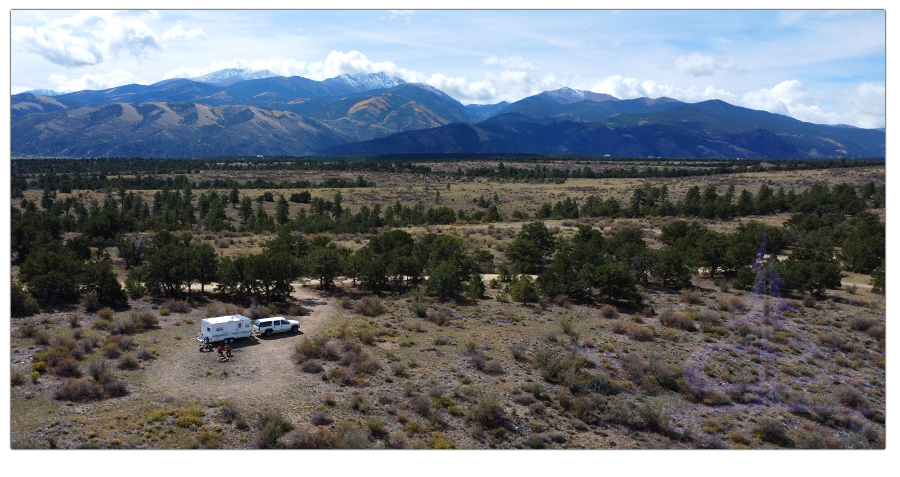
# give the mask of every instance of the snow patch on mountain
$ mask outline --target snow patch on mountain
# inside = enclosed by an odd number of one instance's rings
[[[396,78],[382,72],[367,74],[346,74],[324,80],[323,83],[329,85],[340,85],[346,88],[350,92],[361,92],[379,89],[387,89],[406,83],[402,79]]]
[[[251,71],[246,69],[234,68],[230,68],[216,71],[199,77],[189,78],[193,81],[221,86],[229,86],[238,82],[249,80],[273,77],[277,75],[268,70]]]

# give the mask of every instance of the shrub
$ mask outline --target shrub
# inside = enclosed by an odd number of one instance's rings
[[[27,379],[25,373],[19,370],[11,370],[11,385],[16,386],[21,385],[25,383]]]
[[[334,447],[341,449],[363,449],[368,447],[369,432],[367,428],[346,422],[342,422],[337,425],[334,442]]]
[[[77,360],[72,357],[64,357],[56,363],[57,364],[53,367],[55,375],[66,377],[80,377],[82,373],[81,368]]]
[[[451,321],[454,317],[453,312],[448,307],[440,306],[428,315],[428,320],[440,326],[445,326],[449,325]]]
[[[386,310],[384,306],[379,298],[366,296],[357,301],[353,306],[353,311],[358,314],[361,314],[365,316],[374,317],[383,314]]]
[[[327,429],[320,427],[313,433],[303,430],[292,432],[286,436],[287,446],[292,449],[329,449],[335,447],[335,438],[334,433]]]
[[[145,361],[149,361],[156,358],[156,354],[153,350],[149,350],[145,348],[141,348],[135,353],[138,360]]]
[[[499,361],[495,359],[496,360],[488,360],[484,365],[482,371],[487,374],[492,375],[500,375],[505,373],[505,370],[502,365]]]
[[[701,294],[698,292],[688,288],[686,288],[681,291],[680,295],[683,303],[693,305],[701,303]]]
[[[350,404],[350,408],[364,414],[371,408],[370,404],[364,395],[354,391],[351,397]]]
[[[496,394],[488,393],[480,395],[477,401],[470,410],[469,419],[478,424],[485,429],[493,429],[503,427],[505,423],[505,414],[498,398]]]
[[[92,291],[88,291],[82,298],[81,303],[85,310],[89,312],[93,312],[98,310],[100,305],[98,297],[96,293]]]
[[[112,320],[115,314],[115,312],[112,308],[106,307],[104,307],[98,311],[98,315],[100,319],[105,320]]]
[[[172,312],[181,313],[187,313],[191,312],[192,308],[186,301],[182,300],[169,299],[165,302],[163,306]]]
[[[319,426],[329,425],[334,422],[333,418],[329,414],[327,411],[317,411],[312,415],[311,421],[314,425]]]
[[[241,408],[238,404],[230,403],[225,403],[220,409],[220,415],[227,423],[231,423],[235,421],[241,417]]]
[[[371,436],[377,439],[381,439],[387,436],[387,432],[385,422],[381,419],[375,417],[371,417],[366,419],[365,424],[368,429]]]
[[[111,331],[114,334],[134,334],[140,330],[139,326],[130,315],[125,317],[122,317],[115,320],[114,325]]]
[[[37,361],[32,363],[32,372],[36,372],[39,374],[44,374],[47,372],[48,368],[47,363],[43,361]]]
[[[753,428],[753,436],[762,441],[767,442],[784,447],[793,447],[793,443],[787,434],[784,424],[769,416],[762,416]]]
[[[104,356],[111,359],[115,359],[119,357],[121,353],[118,345],[114,343],[110,342],[105,345],[103,349]]]
[[[567,316],[559,319],[559,324],[562,332],[567,335],[577,340],[578,334],[574,321],[571,316]]]
[[[294,425],[277,411],[269,410],[260,413],[257,420],[257,427],[259,431],[256,442],[256,446],[261,449],[269,449],[282,447],[278,441],[278,439],[288,432],[294,429]]]
[[[139,362],[137,358],[130,354],[124,354],[120,359],[118,365],[118,369],[129,370],[134,370],[140,368]]]
[[[630,338],[637,341],[652,341],[655,335],[652,329],[650,328],[633,323],[627,323],[627,331]]]
[[[527,357],[526,353],[527,351],[527,347],[526,343],[520,341],[514,343],[510,345],[510,351],[514,359],[521,362],[527,361]]]
[[[618,317],[619,312],[616,308],[608,304],[601,307],[599,311],[600,316],[604,318],[611,319]]]
[[[95,359],[88,364],[87,369],[88,375],[96,382],[103,384],[111,380],[113,376],[111,372],[108,368],[105,360],[101,359]]]
[[[301,368],[304,372],[314,374],[322,372],[324,369],[322,365],[318,361],[312,360],[307,360],[302,363]]]
[[[874,319],[867,317],[858,316],[852,318],[850,324],[852,329],[858,331],[866,331],[870,328],[876,325],[877,323]]]
[[[131,314],[131,318],[136,325],[142,330],[152,329],[159,326],[159,320],[157,316],[151,312],[146,311],[141,313],[133,312]]]
[[[659,315],[660,323],[664,326],[671,328],[676,328],[691,332],[696,331],[696,327],[692,311],[679,314],[674,312],[670,309],[664,309]]]
[[[65,381],[61,387],[55,392],[55,398],[59,400],[74,401],[84,401],[102,398],[102,389],[98,385],[91,381],[86,379],[70,379]]]
[[[107,394],[111,397],[119,397],[124,396],[128,394],[127,388],[124,382],[119,379],[113,378],[105,383],[103,387]]]
[[[80,315],[76,313],[68,314],[67,321],[70,327],[74,329],[80,327]]]
[[[409,308],[412,313],[416,316],[420,318],[426,318],[428,310],[427,306],[424,301],[418,300],[413,300],[410,304]]]

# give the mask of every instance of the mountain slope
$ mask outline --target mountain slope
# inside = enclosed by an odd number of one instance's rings
[[[450,125],[423,131],[412,131],[369,141],[333,147],[322,151],[327,154],[474,153],[508,152],[513,153],[565,153],[638,157],[810,158],[843,157],[880,157],[884,155],[884,133],[872,130],[854,130],[802,123],[794,128],[809,131],[804,136],[764,128],[782,121],[769,113],[747,115],[747,125],[737,129],[731,128],[728,134],[711,134],[708,130],[719,126],[695,121],[678,122],[672,108],[655,114],[667,113],[664,121],[654,122],[641,115],[622,115],[600,121],[584,122],[547,119],[539,120],[517,113],[503,114],[474,125]],[[707,113],[710,105],[683,105],[694,119]],[[840,135],[843,142],[832,139]]]
[[[12,156],[95,157],[128,156],[135,157],[201,157],[231,155],[302,155],[347,142],[348,138],[339,131],[321,122],[284,111],[269,111],[247,106],[211,106],[185,103],[147,103],[135,105],[123,103],[28,115],[12,120]]]

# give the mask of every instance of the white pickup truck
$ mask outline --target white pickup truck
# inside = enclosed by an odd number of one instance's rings
[[[259,335],[270,336],[274,333],[285,332],[289,331],[296,334],[299,330],[299,322],[295,320],[288,320],[283,317],[271,317],[256,320],[253,324],[252,331]]]

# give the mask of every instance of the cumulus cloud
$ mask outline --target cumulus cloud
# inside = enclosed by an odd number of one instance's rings
[[[843,96],[848,104],[849,108],[848,115],[852,117],[853,122],[849,123],[859,127],[870,128],[879,128],[885,126],[885,113],[886,109],[885,96],[885,84],[874,84],[865,82],[860,84],[853,90],[847,92]]]
[[[675,63],[676,70],[682,73],[696,77],[713,75],[720,70],[728,71],[734,68],[734,58],[729,56],[727,59],[720,59],[713,56],[703,55],[696,51],[688,55],[680,56],[676,58]]]
[[[727,101],[733,101],[737,97],[732,93],[710,85],[703,88],[692,86],[686,88],[673,85],[660,84],[652,80],[648,80],[641,82],[633,78],[627,78],[620,75],[614,75],[592,85],[588,89],[595,92],[608,94],[621,99],[632,99],[642,97],[656,98],[664,96],[687,102],[696,102],[714,99],[719,99]]]
[[[820,106],[814,97],[799,80],[786,80],[769,89],[762,89],[745,93],[740,100],[741,105],[749,108],[763,110],[793,117],[802,121],[824,124],[835,124],[840,123],[842,118],[837,114],[826,110]]]
[[[123,54],[140,58],[146,57],[150,51],[162,49],[164,40],[191,39],[205,34],[199,29],[185,31],[180,24],[159,36],[144,22],[144,18],[157,18],[159,13],[132,11],[119,12],[103,11],[82,11],[70,17],[49,21],[39,27],[11,26],[11,42],[14,47],[30,51],[55,64],[67,67],[75,67],[96,65]]]
[[[205,68],[180,67],[164,74],[163,79],[196,77],[227,68],[239,68],[251,71],[268,70],[278,75],[289,76],[301,76],[316,80],[322,80],[345,74],[366,74],[382,72],[412,83],[423,83],[438,88],[463,103],[487,103],[503,101],[515,101],[524,97],[562,86],[552,73],[543,72],[519,57],[500,58],[490,57],[484,61],[487,66],[500,66],[502,71],[486,73],[483,78],[472,81],[462,77],[453,77],[438,73],[427,75],[420,72],[399,67],[391,61],[372,61],[359,51],[354,50],[349,52],[332,51],[323,61],[307,62],[275,57],[269,60],[255,60],[235,59],[211,63]]]
[[[53,89],[59,92],[69,92],[85,90],[99,90],[138,82],[134,73],[123,69],[117,69],[107,73],[86,74],[79,78],[70,79],[66,76],[54,74],[49,76],[49,81],[56,85]]]
[[[180,23],[162,33],[162,41],[177,40],[190,40],[208,36],[202,29],[198,28],[192,29],[188,31],[184,30],[183,26]]]

